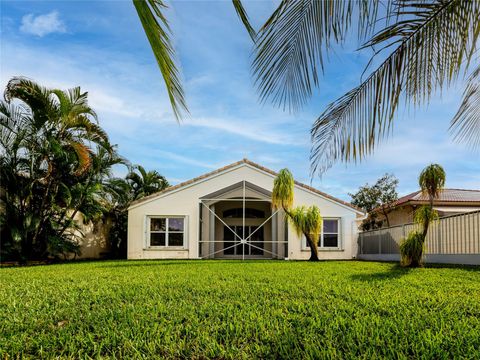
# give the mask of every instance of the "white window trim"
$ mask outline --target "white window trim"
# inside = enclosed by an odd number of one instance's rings
[[[184,215],[146,215],[145,220],[144,243],[144,250],[188,250],[188,216]],[[166,245],[162,246],[150,246],[150,237],[151,219],[171,219],[171,218],[184,219],[183,242],[183,246],[168,246],[168,220],[166,222],[165,239]],[[179,231],[174,233],[180,233]]]
[[[342,218],[340,217],[323,217],[322,220],[322,228],[320,238],[320,245],[318,248],[319,251],[340,251],[344,250],[343,247],[343,239],[342,222]],[[337,220],[338,222],[338,246],[336,247],[325,247],[323,246],[324,240],[324,231],[323,220]],[[310,249],[307,245],[306,239],[304,235],[302,235],[301,242],[302,242],[302,246],[301,250],[304,251],[310,251]]]

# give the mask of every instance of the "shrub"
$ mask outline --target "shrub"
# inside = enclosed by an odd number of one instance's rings
[[[417,231],[411,231],[408,235],[400,244],[401,261],[401,266],[407,267],[408,266],[418,266],[421,264],[424,244],[424,237],[422,233]]]

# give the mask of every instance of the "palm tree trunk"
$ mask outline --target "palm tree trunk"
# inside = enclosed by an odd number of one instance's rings
[[[316,245],[307,234],[304,234],[311,251],[311,255],[309,261],[319,261],[318,253],[318,249]]]

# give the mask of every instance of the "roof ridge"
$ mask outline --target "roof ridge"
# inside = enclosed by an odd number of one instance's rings
[[[160,195],[177,189],[196,182],[235,167],[243,163],[254,167],[258,169],[266,172],[272,175],[276,176],[278,173],[272,170],[246,158],[233,163],[224,166],[217,169],[191,179],[169,187],[155,193],[146,196],[136,200],[131,203],[129,207],[136,205],[143,202],[156,197]],[[298,186],[310,191],[314,192],[322,196],[339,203],[361,212],[363,213],[364,211],[358,207],[346,201],[337,198],[313,187],[302,183],[294,179],[294,183]]]

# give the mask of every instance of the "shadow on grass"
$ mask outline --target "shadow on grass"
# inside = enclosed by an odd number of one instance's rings
[[[260,264],[269,263],[284,264],[284,260],[255,260],[227,259],[229,260],[221,259],[206,259],[208,260],[200,259],[187,259],[183,260],[173,259],[155,259],[150,260],[116,260],[97,266],[101,268],[112,268],[118,267],[124,268],[135,267],[158,266],[187,265],[185,264],[194,265],[206,265],[210,266],[215,265],[233,265],[238,266],[238,264]]]
[[[391,266],[390,271],[385,271],[373,273],[370,272],[358,274],[354,274],[350,276],[351,279],[357,281],[362,281],[366,282],[390,280],[400,278],[410,273],[414,269],[410,268],[402,268],[399,264],[395,264]]]

